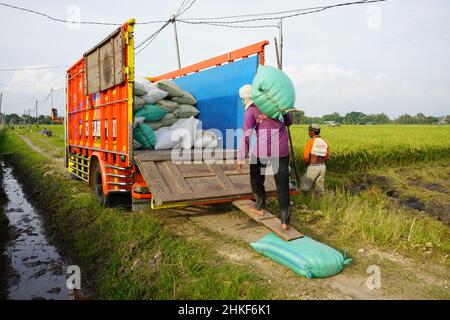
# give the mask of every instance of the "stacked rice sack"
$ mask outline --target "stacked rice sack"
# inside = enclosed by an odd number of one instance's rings
[[[179,119],[186,119],[198,116],[199,112],[194,106],[197,102],[194,96],[188,92],[180,89],[173,81],[163,80],[154,85],[149,83],[135,83],[134,92],[134,125],[135,149],[154,149],[157,147],[158,139],[162,135],[158,131],[176,124]],[[163,145],[164,149],[170,149],[168,145]]]

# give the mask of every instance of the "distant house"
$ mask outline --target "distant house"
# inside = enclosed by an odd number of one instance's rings
[[[337,127],[341,126],[341,123],[333,121],[324,121],[324,123],[331,127]]]
[[[449,116],[447,117],[439,117],[439,121],[438,123],[439,125],[443,125],[450,124],[450,118]]]

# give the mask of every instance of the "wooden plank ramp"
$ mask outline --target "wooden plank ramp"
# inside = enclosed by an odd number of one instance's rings
[[[233,204],[235,206],[254,220],[258,223],[264,226],[269,229],[276,234],[281,238],[286,241],[290,241],[304,237],[304,235],[296,230],[290,226],[289,230],[285,231],[281,229],[281,221],[276,217],[269,212],[264,209],[264,215],[262,216],[256,213],[254,206],[254,202],[250,200],[240,200],[238,201],[234,201]]]

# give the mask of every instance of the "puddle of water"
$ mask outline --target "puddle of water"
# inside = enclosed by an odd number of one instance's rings
[[[70,292],[67,288],[65,271],[67,265],[61,257],[54,246],[50,245],[46,237],[41,216],[33,206],[27,201],[21,185],[13,174],[12,168],[0,160],[0,166],[3,171],[3,185],[8,201],[4,209],[5,213],[9,220],[13,236],[6,249],[5,254],[10,258],[11,267],[15,270],[8,280],[8,300],[33,300],[42,299],[65,300],[71,299]]]

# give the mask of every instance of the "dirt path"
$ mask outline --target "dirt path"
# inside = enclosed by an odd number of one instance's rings
[[[216,248],[218,253],[232,263],[247,266],[262,277],[275,298],[286,299],[416,299],[431,297],[428,291],[436,288],[441,289],[448,286],[447,279],[450,279],[449,271],[430,263],[422,264],[402,256],[381,251],[376,248],[367,248],[362,252],[353,254],[354,262],[340,274],[328,279],[306,279],[299,276],[282,266],[258,254],[252,250],[249,244],[258,240],[270,232],[267,229],[255,223],[230,205],[226,206],[208,206],[156,211],[152,212],[173,232],[192,241],[202,241]],[[367,280],[370,275],[365,272],[369,265],[379,265],[382,271],[382,289],[372,290],[368,289]],[[28,139],[22,136],[21,137],[31,149],[45,156],[55,164],[54,168],[68,176],[63,159],[50,157],[40,148],[36,146]]]
[[[59,158],[53,155],[47,153],[46,151],[35,145],[27,138],[22,135],[18,134],[17,134],[32,150],[40,154],[45,157],[51,162],[55,164],[55,166],[50,167],[54,168],[65,177],[69,178],[70,176],[68,172],[65,167],[64,160],[63,158]],[[53,173],[50,169],[47,174],[51,174]]]

